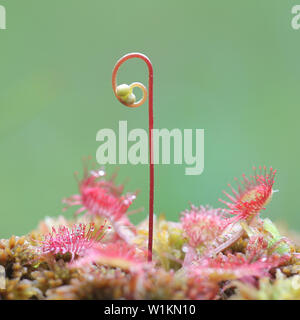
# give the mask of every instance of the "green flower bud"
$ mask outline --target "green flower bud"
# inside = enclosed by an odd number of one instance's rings
[[[116,91],[117,96],[121,97],[119,98],[124,98],[129,95],[131,94],[132,90],[129,85],[125,84],[120,84],[122,85],[117,86]]]
[[[126,98],[126,100],[124,100],[127,104],[131,105],[135,103],[136,99],[136,96],[132,93],[130,93]]]

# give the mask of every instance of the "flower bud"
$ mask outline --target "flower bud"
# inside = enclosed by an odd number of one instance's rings
[[[130,93],[126,98],[125,102],[130,105],[134,104],[136,100],[136,96],[132,93]]]
[[[126,84],[122,84],[118,86],[117,85],[116,92],[117,96],[121,97],[119,98],[125,97],[131,93],[131,87]]]

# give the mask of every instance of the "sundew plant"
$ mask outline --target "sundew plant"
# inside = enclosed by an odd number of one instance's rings
[[[280,226],[276,226],[269,218],[263,218],[261,214],[275,195],[277,170],[263,166],[254,167],[252,174],[244,175],[226,190],[218,208],[214,208],[207,204],[196,206],[192,204],[182,212],[178,212],[178,221],[169,221],[162,215],[155,215],[153,211],[154,195],[154,174],[152,138],[149,134],[150,155],[150,173],[149,206],[146,219],[135,226],[130,220],[130,214],[137,213],[130,208],[138,195],[138,191],[124,192],[124,184],[118,184],[116,174],[108,176],[105,168],[94,165],[89,160],[85,161],[82,176],[77,176],[78,193],[63,198],[64,214],[57,217],[45,217],[30,234],[0,240],[0,265],[4,271],[0,274],[5,278],[0,289],[0,298],[9,300],[22,299],[62,300],[95,299],[180,299],[207,300],[248,299],[300,299],[300,249],[297,237],[281,233]],[[149,133],[153,127],[153,70],[150,60],[142,54],[134,53],[125,56],[118,61],[113,72],[113,90],[118,100],[128,107],[139,107],[149,98]],[[144,85],[139,83],[117,85],[116,77],[120,64],[131,58],[140,58],[146,62],[149,72],[149,93]],[[143,97],[137,102],[132,90],[136,87],[142,89]],[[75,215],[71,213],[70,207],[76,207]]]

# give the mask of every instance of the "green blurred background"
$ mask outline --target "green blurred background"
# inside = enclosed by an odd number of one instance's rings
[[[118,120],[127,120],[129,128],[147,128],[148,122],[147,106],[132,110],[124,107],[114,98],[111,86],[111,72],[116,60],[126,53],[134,51],[143,52],[151,58],[155,68],[154,101],[156,128],[205,128],[205,170],[201,176],[184,176],[184,165],[156,165],[155,213],[165,213],[168,218],[177,220],[180,212],[189,206],[189,202],[196,204],[221,205],[218,201],[227,185],[244,172],[249,174],[253,165],[265,164],[278,169],[278,176],[275,188],[279,189],[264,214],[275,220],[285,220],[294,230],[300,230],[299,198],[299,120],[300,30],[296,31],[291,28],[291,9],[298,1],[279,0],[175,1],[126,1],[24,0],[20,1],[0,0],[7,10],[7,30],[0,30],[0,195],[1,203],[0,238],[27,233],[45,216],[57,216],[62,210],[61,198],[77,193],[77,185],[72,173],[82,170],[81,157],[88,155],[95,157],[97,148],[96,133],[101,128],[118,129]],[[119,182],[130,177],[127,190],[142,190],[133,208],[148,207],[148,166],[120,166]],[[147,84],[147,73],[144,63],[136,59],[128,62],[120,69],[119,83],[138,81]],[[147,210],[132,217],[135,223],[147,215]]]

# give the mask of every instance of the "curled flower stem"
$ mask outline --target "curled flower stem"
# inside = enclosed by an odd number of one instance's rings
[[[150,163],[149,167],[150,171],[149,204],[149,225],[148,248],[148,261],[152,261],[153,232],[153,217],[154,195],[154,174],[153,151],[153,140],[152,136],[153,126],[153,69],[152,64],[148,57],[140,53],[129,53],[124,56],[118,60],[113,70],[112,77],[112,85],[114,93],[117,99],[123,104],[128,107],[134,108],[140,106],[146,102],[147,96],[147,90],[145,86],[141,83],[135,82],[130,85],[123,85],[117,86],[117,80],[116,82],[117,74],[118,70],[123,63],[128,60],[134,58],[138,58],[142,60],[147,64],[149,75],[148,85],[149,95],[148,101],[149,123],[149,137],[150,159]],[[132,92],[135,87],[142,89],[143,94],[142,98],[137,102],[135,101],[135,97]]]

